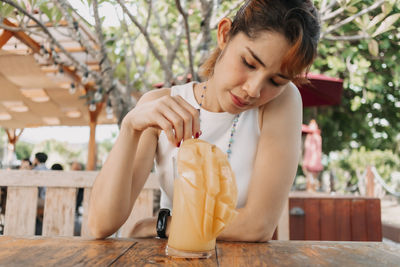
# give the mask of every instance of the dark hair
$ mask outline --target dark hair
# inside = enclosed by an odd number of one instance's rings
[[[288,76],[294,81],[300,81],[304,80],[298,76],[303,72],[308,70],[316,56],[317,52],[317,46],[320,34],[320,25],[318,12],[310,0],[247,0],[238,11],[233,19],[231,28],[229,34],[229,38],[233,38],[237,34],[241,32],[251,39],[257,38],[258,34],[263,31],[274,31],[283,34],[288,41],[291,47],[284,57],[281,68],[284,74]],[[221,52],[218,47],[204,63],[201,68],[201,76],[208,78],[213,74],[215,64]]]
[[[45,163],[46,162],[48,157],[46,153],[40,152],[39,152],[35,154],[35,158],[41,163]]]
[[[28,162],[31,167],[32,165],[32,163],[29,158],[25,158],[21,160],[24,161]]]
[[[56,163],[51,166],[51,170],[63,170],[63,166],[60,164]]]

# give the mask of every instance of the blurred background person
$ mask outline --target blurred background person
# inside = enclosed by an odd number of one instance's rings
[[[323,166],[321,162],[322,158],[322,139],[320,131],[316,122],[313,118],[309,124],[307,128],[307,134],[304,145],[304,155],[302,168],[304,173],[306,176],[306,190],[310,192],[315,192],[318,187],[318,181],[319,173],[323,170]]]
[[[79,236],[80,234],[82,222],[83,207],[82,206],[84,192],[84,188],[79,188],[77,193],[75,214],[76,212],[75,218],[74,236]],[[85,165],[75,160],[71,162],[70,170],[73,171],[82,171],[84,170],[84,166]]]
[[[22,170],[31,170],[32,168],[32,163],[29,158],[24,158],[26,159],[22,159],[21,162],[19,169]]]
[[[36,224],[35,235],[41,235],[42,231],[43,219],[44,207],[44,203],[46,191],[46,187],[38,187],[38,196],[39,194],[37,212]],[[33,170],[45,171],[48,170],[48,169],[45,164],[48,158],[47,154],[43,152],[39,152],[34,155],[36,156],[35,157],[33,163],[34,167]]]
[[[63,170],[64,169],[62,165],[58,163],[56,163],[51,166],[51,170]]]
[[[34,167],[33,170],[48,170],[48,169],[45,164],[48,158],[47,154],[43,152],[39,152],[35,154],[35,157],[33,163]]]

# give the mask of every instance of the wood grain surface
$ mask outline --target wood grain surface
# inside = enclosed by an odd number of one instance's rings
[[[380,242],[343,242],[321,241],[271,241],[268,243],[232,243],[228,242],[218,243],[217,248],[217,255],[219,266],[353,266],[399,266],[400,262],[400,249]]]
[[[0,239],[0,266],[109,266],[131,247],[135,244],[135,241],[129,240],[115,240],[111,239],[103,240],[86,240],[78,237],[58,238],[51,238],[37,237],[25,238],[2,236]]]
[[[196,259],[174,258],[165,255],[165,248],[167,244],[167,239],[140,239],[130,250],[118,259],[112,266],[155,266],[159,265],[172,266],[218,266],[216,254],[212,255],[212,257],[208,259]]]
[[[76,200],[77,188],[66,188],[48,187],[46,193],[46,197],[44,214],[43,227],[43,236],[73,236],[74,232],[74,223]]]
[[[36,216],[38,195],[38,188],[26,187],[18,187],[10,186],[8,189],[6,207],[5,220],[5,224],[4,233],[7,235],[34,235],[35,231]]]
[[[271,241],[267,243],[221,242],[217,242],[216,252],[210,259],[182,259],[172,258],[165,255],[166,240],[154,239],[111,239],[101,240],[85,239],[78,237],[24,237],[0,236],[0,266],[230,266],[353,266],[399,266],[400,260],[400,248],[379,242],[344,242],[322,241]]]

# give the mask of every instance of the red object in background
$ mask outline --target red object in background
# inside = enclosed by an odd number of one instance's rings
[[[319,106],[330,105],[339,105],[341,101],[341,96],[343,89],[343,80],[341,79],[330,77],[320,74],[314,74],[308,73],[307,77],[311,83],[299,86],[299,90],[302,97],[303,107]]]
[[[323,170],[323,166],[321,162],[322,158],[322,140],[321,133],[315,120],[313,118],[307,126],[303,127],[303,132],[307,127],[306,131],[307,135],[304,144],[303,169],[303,171],[307,172],[311,172],[318,173]]]

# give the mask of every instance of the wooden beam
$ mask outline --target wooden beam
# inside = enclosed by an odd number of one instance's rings
[[[68,47],[70,48],[65,48],[66,51],[71,53],[84,52],[87,50],[83,47]],[[55,50],[58,54],[61,50],[61,48],[60,50],[57,46],[55,49]]]
[[[65,48],[66,51],[70,53],[76,53],[85,52],[85,48],[83,47],[72,47],[68,48]],[[18,53],[26,53],[27,49],[13,49],[13,52]],[[58,47],[54,49],[58,54],[61,50]],[[47,51],[50,53],[50,50]],[[11,33],[12,35],[12,32]]]
[[[55,73],[59,71],[59,68],[54,66],[42,66],[41,69],[43,72],[48,73]],[[99,65],[93,65],[87,64],[90,70],[97,71],[100,69]],[[75,68],[69,67],[69,70],[73,72],[74,70],[75,72]],[[74,80],[76,80],[77,78],[76,76]]]
[[[0,49],[6,44],[13,35],[13,32],[5,30],[4,30],[1,36],[0,37]]]
[[[13,35],[19,40],[31,48],[34,53],[39,53],[40,49],[40,44],[38,43],[25,33],[23,31],[19,31],[17,32],[13,32]],[[3,22],[6,25],[12,27],[17,27],[19,26],[9,21],[8,19],[4,19]]]
[[[44,23],[44,24],[47,28],[51,27],[68,26],[68,24],[66,20],[61,20],[57,23],[49,22]],[[32,21],[31,20],[28,24],[28,27],[39,27],[39,26],[36,22]]]
[[[96,110],[94,111],[90,111],[89,109],[90,121],[90,125],[89,123],[90,129],[90,134],[88,148],[88,158],[86,168],[86,170],[95,170],[96,167],[97,149],[95,138],[96,133],[96,129],[98,117],[104,105],[104,102],[99,102],[101,103],[96,104]]]

